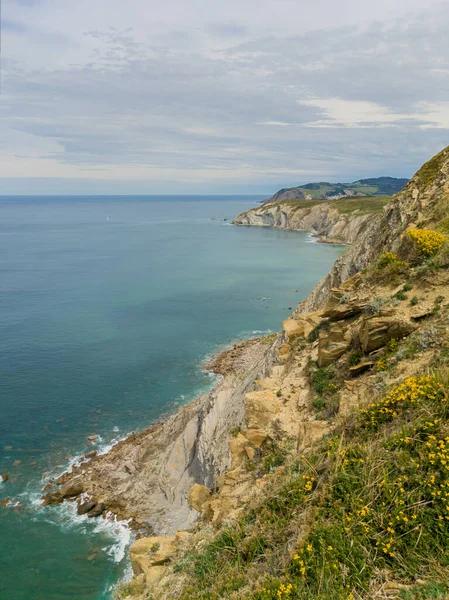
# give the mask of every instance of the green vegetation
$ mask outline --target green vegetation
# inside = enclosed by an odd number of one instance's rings
[[[121,600],[126,598],[132,595],[140,595],[144,592],[145,586],[144,581],[137,583],[135,581],[130,583],[125,582],[121,582],[115,586],[113,593],[113,600]]]
[[[331,394],[335,392],[338,387],[333,381],[335,378],[335,373],[332,368],[328,367],[320,367],[311,372],[311,384],[314,391],[321,396]]]
[[[391,201],[391,196],[370,197],[366,197],[344,198],[336,200],[304,200],[300,199],[294,200],[279,200],[271,202],[264,206],[275,206],[282,205],[297,210],[310,209],[318,205],[325,203],[339,210],[340,214],[350,214],[357,213],[358,216],[364,215],[380,213],[385,205]]]
[[[366,273],[368,281],[375,283],[393,283],[402,279],[408,274],[410,268],[408,263],[400,259],[397,254],[390,252],[385,252],[387,253],[381,254],[373,266],[368,269]]]
[[[326,200],[334,196],[352,193],[361,196],[390,196],[396,194],[404,188],[408,181],[407,179],[394,178],[388,177],[380,177],[376,178],[364,179],[350,183],[335,183],[323,182],[309,183],[304,185],[291,188],[283,188],[273,195],[272,200],[275,201],[282,198],[285,194],[293,195],[295,200],[299,200],[307,198]]]
[[[401,301],[403,301],[407,299],[408,297],[406,293],[404,291],[400,290],[400,291],[396,293],[394,297],[398,300]]]
[[[361,350],[355,350],[349,355],[348,360],[348,364],[351,368],[351,366],[355,366],[359,364],[363,356],[363,354]]]
[[[433,183],[441,168],[448,156],[448,149],[446,148],[424,164],[415,176],[419,186],[424,189]]]
[[[376,596],[386,582],[402,582],[401,598],[439,598],[448,593],[449,558],[447,543],[449,529],[449,374],[444,371],[421,377],[410,377],[394,387],[378,402],[343,423],[309,453],[289,459],[284,476],[271,484],[264,499],[254,502],[234,524],[226,528],[202,550],[191,553],[177,567],[188,579],[183,591],[175,597],[181,599],[215,600],[228,597],[250,600],[306,599],[343,600]]]

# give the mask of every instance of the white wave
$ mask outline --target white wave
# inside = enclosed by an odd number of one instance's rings
[[[112,512],[107,512],[105,517],[90,518],[85,515],[77,515],[77,502],[66,502],[59,506],[43,508],[41,504],[41,494],[36,492],[25,492],[19,495],[20,499],[15,505],[20,504],[28,505],[35,509],[35,515],[31,520],[36,521],[43,521],[59,528],[66,532],[76,531],[85,535],[99,535],[103,537],[104,543],[102,549],[115,563],[119,563],[126,558],[126,551],[134,539],[134,535],[129,525],[130,520],[119,521]],[[89,499],[87,494],[83,494],[80,500],[84,501]]]
[[[315,235],[315,234],[308,232],[306,238],[305,243],[317,243],[317,238]]]
[[[274,330],[269,329],[265,330],[255,330],[251,331],[251,335],[268,335],[274,332],[272,331]]]

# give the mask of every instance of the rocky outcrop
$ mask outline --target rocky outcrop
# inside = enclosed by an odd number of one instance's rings
[[[233,224],[240,225],[272,227],[286,230],[311,231],[322,241],[351,244],[364,232],[374,215],[349,215],[341,214],[339,210],[330,203],[322,203],[309,207],[302,207],[300,202],[284,204],[280,202],[267,204],[239,215],[233,220]]]
[[[203,506],[205,502],[209,500],[211,493],[210,489],[205,486],[196,483],[189,489],[189,504],[195,511],[201,512]]]
[[[351,338],[346,328],[341,326],[338,324],[332,324],[329,330],[320,332],[318,348],[318,363],[320,367],[325,367],[333,363],[345,353],[349,348],[351,344]]]
[[[366,354],[385,346],[391,339],[401,340],[411,334],[417,328],[412,324],[400,318],[382,317],[366,319],[362,322],[359,333],[362,351]]]
[[[49,492],[44,498],[44,504],[59,504],[66,498],[86,492],[91,502],[100,503],[123,519],[131,519],[135,527],[151,528],[159,534],[171,534],[192,524],[198,517],[198,511],[189,506],[189,490],[196,483],[213,489],[219,477],[231,467],[230,430],[245,424],[245,405],[243,398],[254,386],[254,381],[264,375],[276,356],[280,343],[277,336],[273,338],[259,338],[250,342],[245,342],[231,350],[233,357],[231,362],[225,361],[228,366],[228,372],[214,389],[180,409],[163,423],[159,423],[120,442],[106,455],[94,456],[91,460],[73,468],[71,472],[64,475],[56,482],[61,486],[59,490]]]
[[[298,316],[294,319],[288,319],[282,322],[284,332],[289,340],[299,337],[307,337],[316,326],[322,319],[323,315],[321,311],[316,312]]]
[[[382,252],[399,250],[402,242],[401,235],[411,224],[419,221],[421,225],[430,224],[434,221],[438,208],[439,199],[449,196],[449,146],[434,157],[419,170],[403,190],[394,197],[391,203],[384,207],[382,213],[374,215],[366,222],[364,230],[352,240],[352,245],[337,260],[328,275],[316,285],[306,300],[299,304],[295,314],[314,311],[326,304],[333,288],[337,288],[344,282],[366,267]]]

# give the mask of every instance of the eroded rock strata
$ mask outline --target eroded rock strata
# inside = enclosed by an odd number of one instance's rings
[[[130,550],[135,579],[121,597],[165,599],[196,597],[191,591],[198,583],[192,570],[180,568],[186,556],[203,551],[224,525],[230,524],[281,481],[289,481],[283,461],[287,455],[293,460],[305,455],[324,435],[331,434],[347,417],[380,397],[389,387],[438,364],[440,349],[446,348],[449,335],[449,259],[444,256],[431,272],[414,260],[407,245],[407,231],[417,227],[430,228],[445,221],[449,191],[449,148],[430,160],[380,214],[370,215],[350,246],[326,276],[285,322],[282,333],[238,346],[216,360],[216,369],[225,375],[215,389],[181,409],[166,421],[121,442],[105,456],[96,457],[59,480],[60,489],[51,493],[58,503],[64,497],[76,498],[77,490],[85,500],[102,503],[121,517],[132,518],[135,526],[152,526],[155,535],[138,540]],[[238,591],[218,597],[245,598],[269,570],[259,566],[251,575],[256,579],[241,582]],[[403,589],[385,581],[375,583],[382,592]],[[294,535],[283,551],[289,553],[297,540]],[[387,257],[384,264],[378,261],[381,254]],[[413,298],[406,294],[412,288]]]

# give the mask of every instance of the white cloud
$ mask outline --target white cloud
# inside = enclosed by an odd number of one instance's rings
[[[346,100],[340,98],[316,99],[299,100],[298,103],[307,106],[311,106],[320,109],[326,118],[307,123],[307,127],[357,127],[361,128],[390,127],[399,124],[404,121],[422,122],[420,128],[430,128],[449,129],[449,102],[435,103],[421,102],[416,105],[417,112],[403,113],[396,113],[381,105],[368,101]]]
[[[449,104],[447,25],[449,18],[448,1],[428,8],[424,0],[379,0],[374,5],[366,0],[348,0],[343,5],[332,0],[230,0],[224,4],[202,0],[159,2],[155,0],[105,0],[69,2],[65,0],[3,0],[3,84],[0,102],[0,194],[4,178],[66,178],[68,186],[83,176],[104,186],[104,192],[115,190],[112,181],[153,182],[152,191],[179,189],[192,192],[209,184],[217,191],[228,189],[229,183],[270,186],[295,184],[318,177],[344,179],[383,174],[410,175],[419,164],[447,143]]]

